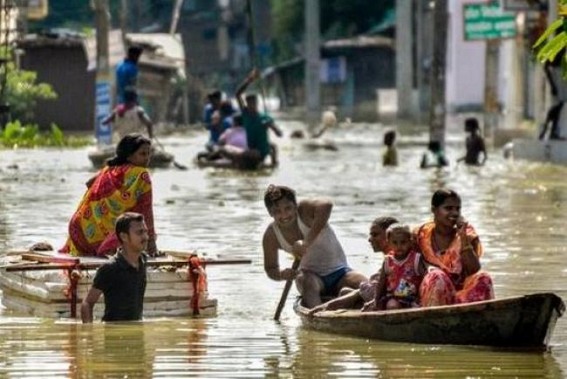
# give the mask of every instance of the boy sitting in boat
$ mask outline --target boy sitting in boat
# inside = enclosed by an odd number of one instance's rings
[[[427,270],[423,259],[421,255],[414,247],[412,239],[412,234],[409,226],[401,224],[392,224],[386,231],[388,243],[392,250],[385,258],[382,265],[380,278],[376,287],[375,299],[364,306],[363,311],[384,310],[419,307],[419,291],[420,285]]]
[[[151,120],[143,108],[138,103],[138,96],[136,91],[132,89],[125,90],[123,95],[124,103],[118,104],[109,116],[108,116],[101,122],[105,125],[112,123],[113,127],[113,142],[117,143],[126,135],[134,133],[138,133],[144,135],[146,132],[151,141],[153,137],[153,126]]]

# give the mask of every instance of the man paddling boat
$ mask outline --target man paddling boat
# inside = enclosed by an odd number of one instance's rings
[[[265,205],[270,215],[274,220],[266,230],[263,237],[264,267],[268,277],[274,280],[290,280],[295,278],[296,285],[303,298],[305,305],[310,308],[322,303],[321,296],[335,296],[345,287],[353,289],[359,288],[360,283],[367,280],[365,276],[351,269],[348,264],[344,251],[333,230],[328,223],[333,205],[330,201],[317,199],[301,201],[297,203],[294,191],[288,187],[270,185],[265,193],[264,200]],[[280,270],[278,260],[278,252],[279,248],[291,253],[298,259],[302,259],[298,271],[291,269]]]

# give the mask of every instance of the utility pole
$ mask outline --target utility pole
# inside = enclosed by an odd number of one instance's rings
[[[109,44],[108,37],[109,33],[110,17],[108,0],[94,0],[95,12],[96,34],[96,68],[95,99],[95,134],[98,145],[111,145],[111,135],[112,137],[110,124],[106,125],[102,125],[102,121],[111,111],[111,84],[109,61]]]
[[[120,25],[122,37],[122,41],[125,47],[126,43],[126,35],[128,31],[128,15],[129,7],[128,0],[121,0],[120,3],[121,4],[120,9]]]
[[[177,29],[178,22],[179,20],[179,16],[183,2],[183,0],[175,0],[175,4],[173,9],[171,25],[170,26],[169,34],[174,35]]]
[[[305,3],[305,52],[306,59],[305,66],[305,93],[307,113],[307,120],[310,127],[314,126],[320,115],[321,100],[320,91],[320,80],[319,76],[320,66],[320,13],[319,0],[307,0]]]
[[[446,72],[446,58],[448,18],[448,0],[436,0],[434,5],[433,26],[433,51],[431,73],[431,95],[430,118],[430,141],[438,141],[443,147],[445,144],[445,128],[446,106],[445,92]]]
[[[499,60],[500,41],[497,39],[490,39],[486,41],[485,66],[484,106],[484,133],[487,139],[490,143],[494,143],[495,130],[498,126],[499,109],[498,108],[498,82]]]
[[[413,0],[396,0],[396,77],[397,99],[397,115],[399,119],[410,119],[413,115],[413,46],[412,36],[413,34]]]

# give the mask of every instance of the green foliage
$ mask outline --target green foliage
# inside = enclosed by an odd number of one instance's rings
[[[567,45],[567,33],[565,32],[567,20],[560,18],[552,23],[538,39],[535,43],[533,47],[537,51],[536,59],[544,64],[547,61],[551,62],[554,61],[558,53],[564,49]]]
[[[564,53],[561,57],[561,65],[563,73],[563,76],[567,78],[567,55],[564,54],[567,46],[567,0],[559,0],[558,11],[559,9],[559,18],[549,25],[547,29],[542,34],[534,44],[533,47],[537,60],[542,63],[550,63],[554,62],[560,53]]]
[[[6,102],[11,105],[11,114],[13,119],[17,119],[26,122],[31,122],[34,116],[33,112],[37,104],[37,100],[52,100],[58,98],[51,85],[44,83],[37,83],[37,75],[34,71],[16,70],[12,62],[7,65],[8,74],[7,72]]]
[[[19,121],[15,121],[7,124],[0,134],[0,146],[11,148],[23,148],[46,147],[77,147],[89,145],[91,141],[87,138],[69,137],[64,136],[60,128],[52,123],[50,132],[42,133],[37,125],[33,124],[28,124],[24,125]]]
[[[387,11],[395,6],[394,0],[320,0],[321,14],[321,32],[324,39],[345,38],[364,33],[377,24],[381,22]],[[304,31],[304,12],[305,0],[271,0],[276,53],[279,60],[288,59],[298,54],[292,50],[294,45],[302,40]]]

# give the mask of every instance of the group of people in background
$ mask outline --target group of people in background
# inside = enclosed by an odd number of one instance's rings
[[[208,96],[208,102],[205,107],[203,118],[204,124],[209,133],[209,139],[206,145],[206,151],[198,154],[197,159],[201,160],[212,161],[224,159],[237,168],[246,169],[254,169],[263,164],[267,156],[270,156],[272,166],[278,165],[277,147],[269,141],[269,130],[273,131],[277,136],[282,136],[282,132],[271,117],[259,111],[259,102],[256,94],[244,94],[249,85],[259,78],[259,72],[254,68],[239,86],[235,95],[240,112],[235,111],[230,100],[222,100],[222,94],[219,90],[211,92]]]
[[[263,239],[264,267],[268,277],[274,280],[294,280],[305,306],[311,308],[311,312],[344,308],[357,308],[366,311],[458,304],[493,299],[494,291],[491,277],[481,270],[480,259],[483,253],[482,244],[473,227],[461,216],[461,198],[456,192],[448,189],[441,189],[432,194],[431,205],[433,219],[411,230],[409,226],[392,217],[377,218],[371,225],[369,241],[373,249],[384,253],[384,258],[379,271],[368,279],[350,267],[342,247],[329,223],[332,207],[331,201],[319,199],[297,201],[294,191],[289,187],[269,185],[264,195],[264,203],[273,221],[266,229]],[[278,255],[280,249],[292,254],[300,263],[298,269],[288,268],[280,269]]]
[[[484,139],[481,135],[479,121],[475,118],[466,118],[464,130],[467,134],[465,145],[466,150],[465,155],[457,159],[457,164],[463,162],[468,165],[477,166],[484,165],[488,157],[487,151]],[[427,144],[427,149],[423,154],[420,163],[420,168],[445,167],[449,165],[449,161],[446,156],[443,147],[439,141],[432,140]],[[383,139],[384,151],[382,157],[382,162],[383,166],[398,166],[398,154],[396,146],[396,131],[392,130],[387,130],[384,134]]]

